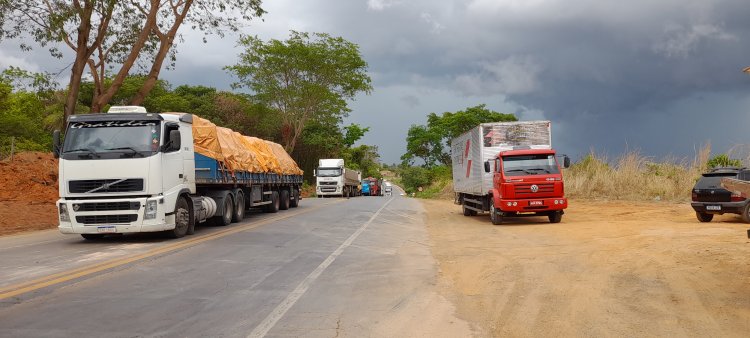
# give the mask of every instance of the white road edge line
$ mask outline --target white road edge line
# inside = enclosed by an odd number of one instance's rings
[[[353,243],[360,234],[364,232],[369,225],[394,198],[391,198],[365,223],[332,253],[314,270],[256,327],[247,337],[250,338],[259,338],[264,337],[300,298],[305,294],[308,289],[322,273],[328,267],[329,267],[342,252]]]

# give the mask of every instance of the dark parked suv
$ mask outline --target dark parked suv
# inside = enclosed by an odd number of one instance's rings
[[[719,214],[732,213],[741,215],[743,220],[750,223],[750,199],[746,199],[727,190],[722,188],[720,182],[722,178],[733,178],[741,180],[750,181],[750,169],[744,168],[716,168],[702,175],[692,190],[692,201],[691,205],[696,212],[697,219],[701,222],[710,222],[715,214]]]

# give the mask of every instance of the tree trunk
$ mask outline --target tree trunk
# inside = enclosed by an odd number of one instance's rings
[[[130,70],[135,63],[151,32],[156,27],[157,16],[160,5],[160,0],[151,0],[148,15],[138,39],[134,44],[129,55],[123,63],[120,69],[110,85],[106,90],[101,89],[97,90],[102,93],[96,100],[92,102],[92,110],[96,109],[101,110],[112,98],[122,86],[124,81],[129,74]]]
[[[160,46],[149,73],[143,85],[131,100],[131,105],[142,105],[146,97],[157,83],[163,63],[173,45],[178,30],[185,18],[194,0],[188,0],[185,3],[181,14],[175,17],[175,21],[172,26],[166,34],[160,33],[157,26],[153,29],[160,40]]]
[[[76,57],[72,67],[70,81],[68,87],[68,92],[64,109],[63,124],[67,124],[69,116],[75,114],[75,111],[83,72],[92,50],[87,47],[91,29],[91,18],[93,11],[93,3],[86,0],[83,8],[76,8],[81,11],[80,16],[81,21],[78,29],[76,50]]]

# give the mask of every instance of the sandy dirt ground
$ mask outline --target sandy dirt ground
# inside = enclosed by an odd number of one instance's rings
[[[561,224],[549,224],[545,217],[507,219],[507,224],[492,226],[487,215],[464,217],[461,208],[450,201],[425,201],[432,252],[439,264],[441,293],[456,306],[458,317],[473,324],[475,330],[484,336],[521,337],[557,336],[673,336],[682,337],[729,336],[746,337],[750,331],[750,245],[745,230],[749,227],[732,214],[716,217],[712,223],[698,223],[689,204],[586,201],[572,201]]]

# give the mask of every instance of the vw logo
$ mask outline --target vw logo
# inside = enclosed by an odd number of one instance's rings
[[[531,188],[531,192],[535,193],[538,192],[539,188],[537,185],[531,185],[530,190]]]

